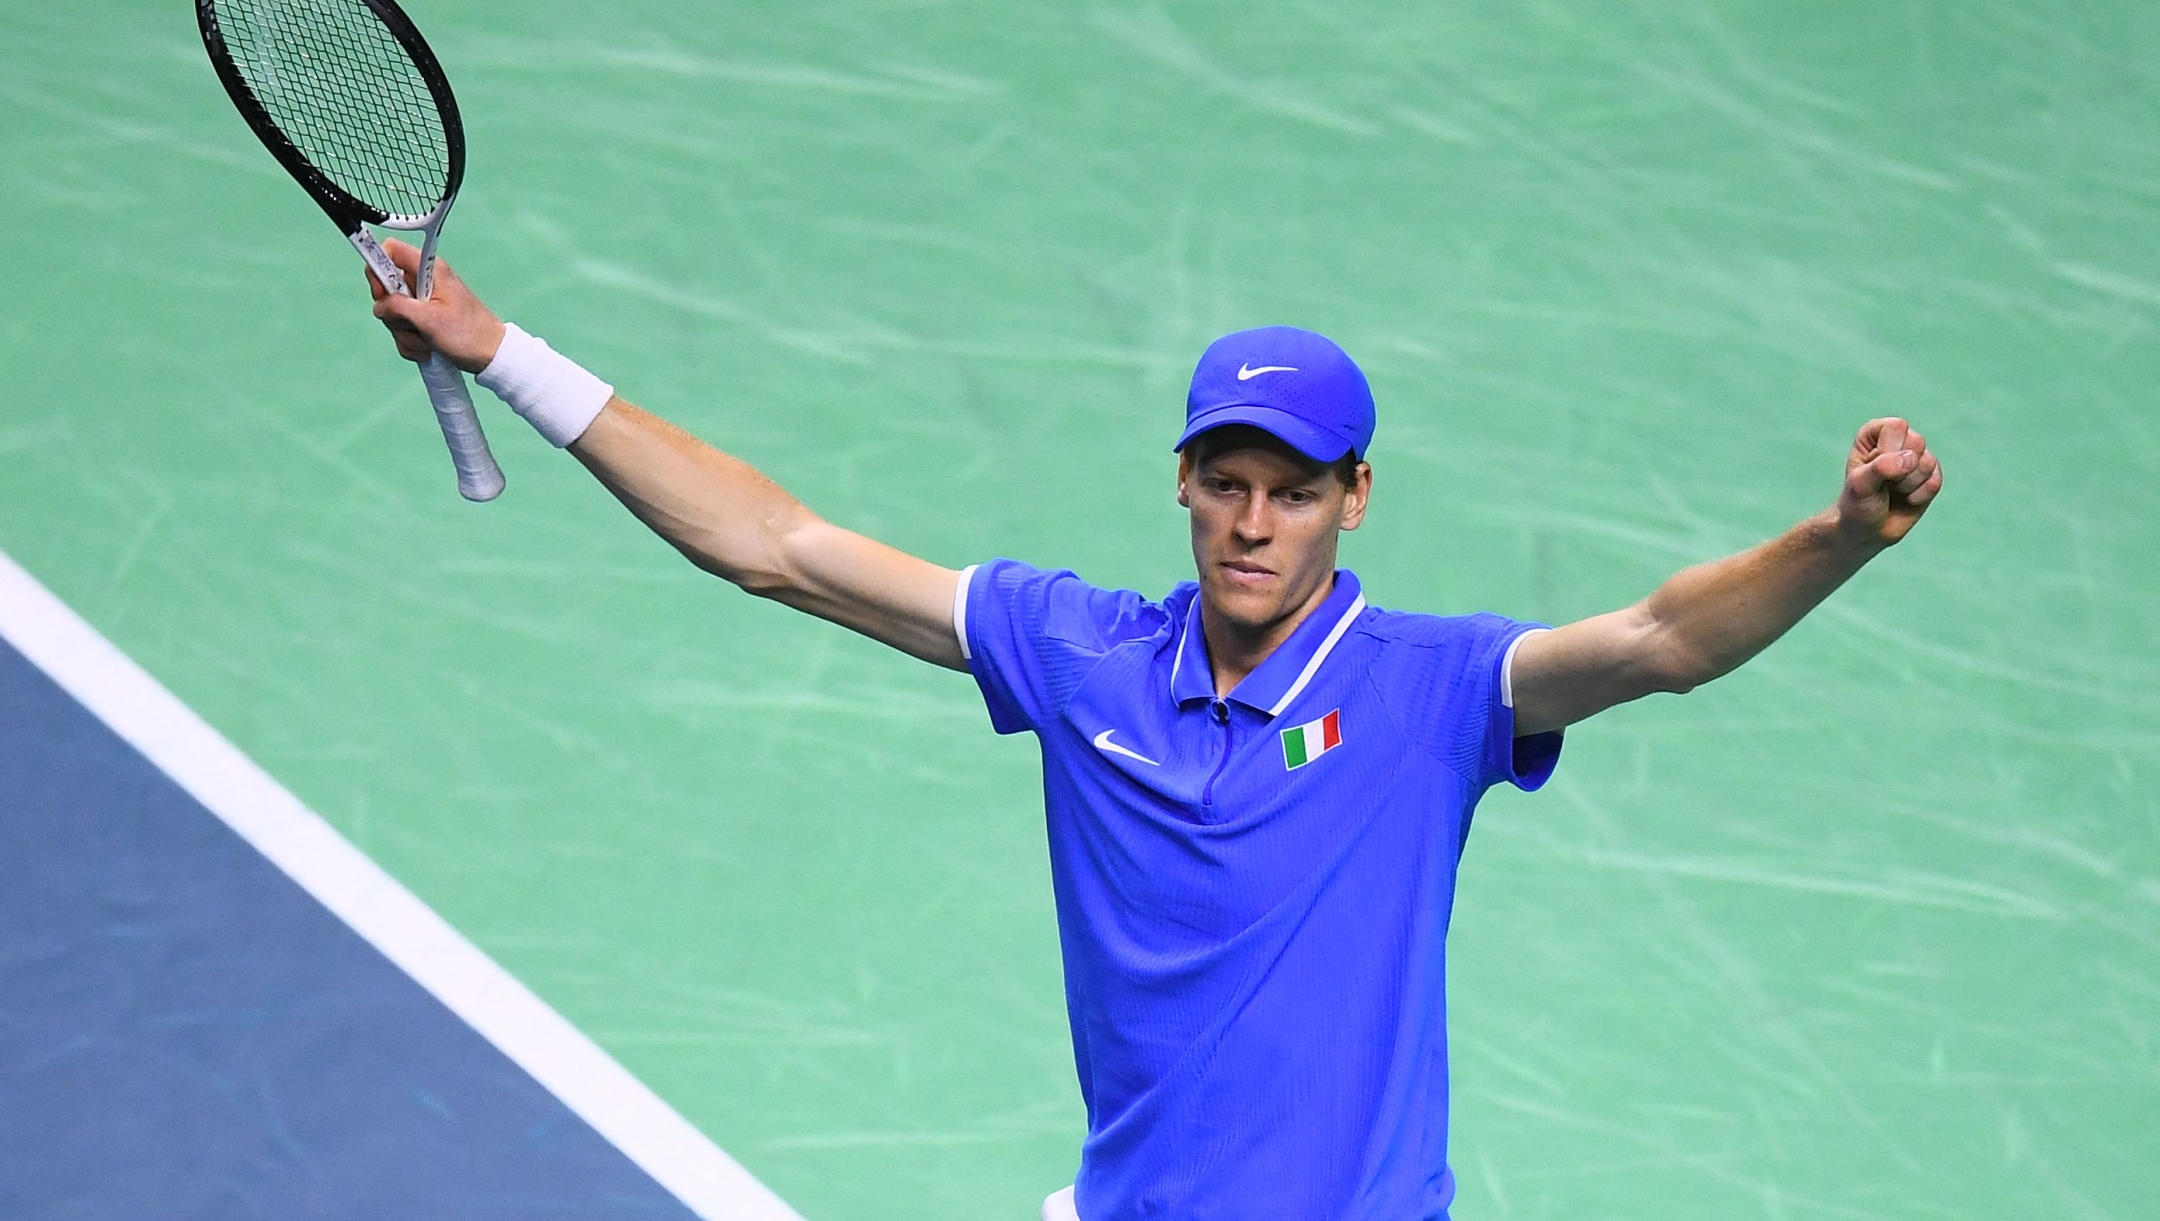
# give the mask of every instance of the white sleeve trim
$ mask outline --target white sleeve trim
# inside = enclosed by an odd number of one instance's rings
[[[1509,645],[1504,655],[1501,667],[1501,693],[1503,705],[1511,710],[1514,706],[1512,686],[1512,663],[1517,648],[1530,636],[1552,630],[1548,628],[1535,628],[1516,637]]]
[[[956,588],[952,613],[953,627],[964,662],[972,661],[972,654],[969,642],[966,620],[967,603],[972,575],[977,571],[978,565],[969,565],[960,572]]]

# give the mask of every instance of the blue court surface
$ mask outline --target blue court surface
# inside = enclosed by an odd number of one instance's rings
[[[690,1217],[683,1205],[13,649],[0,643],[0,850],[13,875],[0,891],[0,968],[14,1002],[0,1012],[0,1213],[12,1217]]]
[[[463,1218],[598,1217],[689,1219],[697,1213],[308,888],[302,878],[337,893],[395,953],[467,976],[461,997],[483,1024],[517,1031],[513,1044],[556,1074],[582,1074],[587,1087],[565,1089],[631,1133],[629,1143],[709,1215],[792,1216],[716,1150],[653,1140],[653,1117],[673,1118],[655,1098],[620,1097],[627,1078],[588,1043],[544,1036],[552,1015],[261,775],[0,555],[0,862],[0,981],[0,1217]],[[212,796],[215,811],[8,641],[25,636]],[[289,874],[242,834],[241,826],[304,867]],[[613,1099],[590,1082],[615,1075]]]

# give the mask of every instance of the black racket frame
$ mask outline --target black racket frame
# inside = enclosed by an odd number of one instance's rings
[[[407,222],[396,227],[413,227],[425,217],[395,216],[346,192],[311,162],[282,131],[243,78],[226,43],[216,10],[216,0],[195,0],[199,28],[216,73],[236,108],[263,144],[348,236],[362,223],[384,224],[394,220]],[[373,11],[418,68],[442,120],[449,165],[447,185],[437,208],[458,194],[465,169],[465,143],[461,118],[444,71],[413,22],[393,0],[349,0]]]
[[[380,21],[419,72],[440,117],[448,166],[442,195],[424,216],[395,215],[348,192],[316,165],[286,136],[244,79],[224,35],[215,0],[196,0],[198,24],[210,60],[232,102],[256,136],[346,236],[388,293],[429,297],[440,228],[463,183],[465,144],[462,121],[444,71],[412,21],[393,0],[339,0],[364,6]],[[420,372],[457,471],[460,494],[472,502],[491,500],[503,491],[504,477],[488,446],[461,372],[438,351],[420,363]],[[424,232],[416,280],[410,283],[370,231],[369,224]]]

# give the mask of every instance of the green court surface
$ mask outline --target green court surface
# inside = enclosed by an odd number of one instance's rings
[[[1192,361],[1218,332],[1279,321],[1325,330],[1366,364],[1380,401],[1374,517],[1345,547],[1378,605],[1562,621],[1629,603],[1680,566],[1745,547],[1830,502],[1853,429],[1873,415],[1907,415],[1945,461],[1947,491],[1917,533],[1746,670],[1686,697],[1649,699],[1578,727],[1547,790],[1490,796],[1470,843],[1452,943],[1457,1218],[2143,1218],[2160,1191],[2160,358],[2160,8],[2147,3],[940,4],[412,1],[461,95],[473,154],[445,253],[494,305],[663,414],[760,465],[828,516],[953,567],[1003,553],[1159,594],[1190,569],[1169,454]],[[483,404],[511,487],[495,505],[462,504],[419,385],[368,316],[357,260],[231,113],[179,0],[79,0],[0,13],[0,546],[813,1221],[1022,1220],[1073,1171],[1082,1124],[1063,1016],[1033,744],[993,736],[970,683],[731,590],[691,570],[504,410]]]

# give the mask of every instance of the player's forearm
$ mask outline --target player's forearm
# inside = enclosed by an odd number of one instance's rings
[[[960,574],[823,521],[758,470],[615,396],[611,386],[532,335],[495,317],[446,264],[437,264],[436,294],[427,299],[394,296],[373,280],[377,315],[391,331],[401,354],[417,362],[439,352],[476,378],[553,445],[570,450],[634,515],[699,567],[754,593],[837,623],[937,665],[965,669],[952,611]],[[418,269],[419,250],[393,241],[385,248],[408,274]]]
[[[1666,581],[1647,601],[1669,685],[1683,691],[1729,673],[1781,636],[1882,550],[1840,533],[1835,513],[1827,511],[1803,521],[1780,536],[1744,552],[1686,569]]]
[[[671,423],[615,397],[568,449],[641,521],[700,568],[755,593],[771,596],[794,583],[784,543],[787,533],[818,523],[817,517],[784,489],[746,462],[718,450]]]
[[[696,565],[753,593],[840,625],[926,661],[953,669],[966,669],[952,615],[959,574],[822,520],[760,471],[619,398],[612,398],[568,448],[631,512]]]

